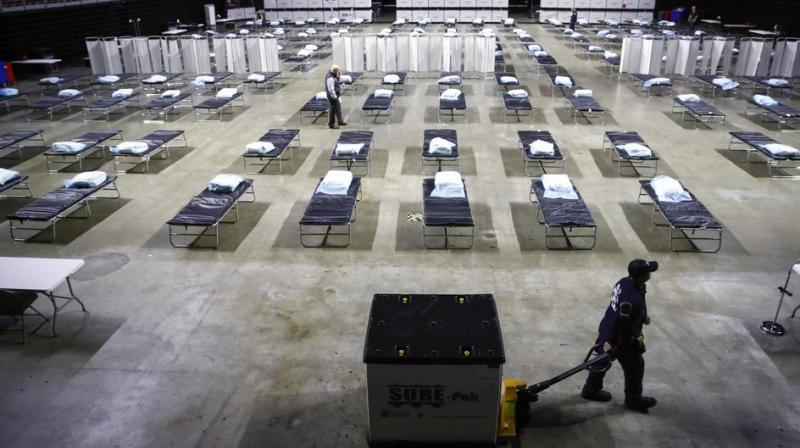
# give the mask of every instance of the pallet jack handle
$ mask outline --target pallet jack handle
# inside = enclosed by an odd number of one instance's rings
[[[597,350],[601,348],[600,343],[590,348],[582,363],[552,378],[532,385],[518,391],[518,396],[522,396],[530,402],[537,401],[539,393],[560,382],[584,370],[588,370],[600,372],[608,370],[611,367],[613,360],[612,354],[603,352],[597,355]]]

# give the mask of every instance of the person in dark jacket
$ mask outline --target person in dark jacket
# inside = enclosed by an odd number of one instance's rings
[[[642,333],[642,326],[650,323],[645,298],[646,289],[645,284],[650,278],[650,274],[658,269],[658,262],[635,259],[628,264],[628,276],[618,281],[614,288],[610,303],[600,324],[596,344],[601,347],[597,350],[607,352],[618,361],[623,370],[625,381],[625,406],[630,409],[645,413],[657,403],[656,399],[642,395],[644,368],[644,360],[642,355],[645,351],[644,337]],[[611,393],[603,390],[604,372],[590,371],[581,394],[584,399],[595,401],[611,401]]]
[[[696,23],[699,18],[699,14],[696,6],[692,6],[690,10],[690,12],[688,16],[687,21],[689,25],[689,31],[691,35],[695,32],[696,24]]]
[[[573,7],[572,12],[570,19],[570,28],[574,31],[576,31],[577,17],[578,19],[577,11]]]
[[[329,103],[329,128],[333,129],[337,129],[341,126],[345,126],[346,124],[343,120],[342,115],[340,97],[341,92],[340,87],[339,78],[341,74],[340,66],[333,64],[325,77],[325,89]],[[338,126],[336,123],[338,120]]]

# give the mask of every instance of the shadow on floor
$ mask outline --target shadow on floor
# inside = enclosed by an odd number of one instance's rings
[[[372,147],[370,151],[371,153],[371,159],[369,163],[369,178],[384,178],[388,164],[389,151],[385,149]],[[330,160],[333,148],[323,150],[318,157],[313,168],[309,174],[312,178],[323,178],[327,172],[332,169]],[[351,170],[355,176],[366,176],[366,169],[359,166]],[[345,169],[344,167],[338,166],[334,169]]]
[[[219,223],[219,247],[215,250],[226,252],[235,252],[241,244],[255,227],[271,203],[264,202],[244,203],[240,202],[238,206],[239,210],[239,221],[235,223]],[[203,236],[197,238],[192,241],[192,237],[175,237],[177,242],[181,244],[191,243],[188,249],[199,249],[206,250],[212,248],[215,242],[214,230],[210,228],[203,232]],[[165,249],[172,248],[169,241],[169,226],[165,224],[143,245],[143,248],[156,248]],[[226,217],[225,221],[231,221],[236,217],[232,210]],[[198,228],[190,228],[189,230],[195,232],[201,230]],[[175,228],[176,231],[187,231],[182,228]]]
[[[422,203],[401,202],[399,208],[396,236],[396,250],[401,251],[426,250],[422,241],[423,221],[409,221],[409,213],[422,213]],[[497,251],[497,238],[493,226],[490,205],[483,203],[471,203],[470,207],[475,224],[474,236],[474,244],[471,249],[475,251]],[[440,244],[432,238],[428,240],[428,245]],[[431,229],[431,233],[437,229]]]
[[[357,211],[358,215],[356,221],[351,224],[351,243],[344,249],[351,250],[371,250],[376,235],[380,203],[376,201],[366,201],[362,200],[357,203]],[[273,248],[304,249],[300,242],[299,223],[308,205],[308,200],[295,202],[278,235],[273,245]],[[338,248],[346,244],[346,237],[336,236],[327,239],[325,248]],[[342,232],[341,228],[334,228],[333,232]],[[313,231],[325,231],[324,227]]]
[[[223,172],[227,173],[248,174],[250,175],[257,174],[294,175],[307,159],[312,151],[311,147],[301,147],[290,149],[291,157],[289,160],[284,160],[281,165],[281,173],[278,172],[278,165],[277,161],[273,161],[267,166],[262,165],[258,166],[253,164],[257,159],[248,160],[247,172],[245,172],[243,157],[240,156],[227,168]],[[257,162],[261,164],[267,164],[266,160],[263,162]]]
[[[613,149],[601,149],[598,148],[589,150],[596,165],[603,176],[609,178],[618,178],[625,177],[629,178],[644,177],[653,177],[656,173],[654,169],[634,168],[630,163],[624,162],[618,165],[618,162],[612,161],[610,155]],[[662,174],[669,175],[674,177],[674,173],[662,158],[657,162],[657,174]]]
[[[407,146],[404,155],[403,164],[401,172],[404,175],[423,175],[421,153],[422,155],[422,147]],[[472,147],[466,146],[459,146],[459,163],[457,171],[464,175],[477,175],[477,170],[475,156]],[[426,162],[424,176],[433,176],[438,169],[431,164],[436,162]],[[455,165],[448,163],[442,164],[442,170],[456,170]]]
[[[56,237],[53,241],[51,227],[45,230],[34,234],[34,232],[25,232],[24,235],[32,235],[25,241],[29,243],[48,243],[60,245],[67,245],[110,216],[132,200],[123,197],[118,199],[102,199],[90,201],[91,214],[87,219],[73,218],[69,218],[61,219],[56,225]],[[73,216],[85,216],[85,210],[78,210]],[[28,225],[31,223],[26,223],[22,225]]]
[[[519,148],[500,148],[501,156],[505,171],[507,177],[537,177],[543,174],[558,174],[562,173],[560,165],[551,167],[544,165],[545,170],[543,171],[542,167],[537,164],[531,163],[528,168],[529,174],[525,173],[525,163],[522,157],[522,150]],[[566,175],[567,174],[572,178],[581,178],[582,174],[575,160],[564,150],[562,150],[566,157],[564,166]]]
[[[543,224],[539,224],[536,219],[537,206],[529,202],[510,202],[513,223],[521,251],[533,251],[548,250],[545,244],[545,228]],[[622,252],[608,224],[599,210],[589,204],[590,211],[597,226],[597,233],[596,244],[593,250],[608,252]],[[584,238],[575,238],[570,242],[577,247],[586,247],[591,246],[591,242]],[[555,248],[567,248],[566,240],[560,238],[551,240],[550,245]]]

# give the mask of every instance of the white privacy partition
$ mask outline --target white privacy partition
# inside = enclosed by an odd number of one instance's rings
[[[796,38],[780,38],[776,40],[772,64],[770,70],[770,74],[776,76],[791,77],[800,75],[800,58],[798,58],[798,48],[800,45],[800,39]]]
[[[655,36],[653,37],[647,37],[642,39],[642,56],[641,54],[639,73],[654,75],[661,74],[662,66],[662,58],[665,52],[664,38],[659,36]]]
[[[638,71],[641,57],[642,47],[642,39],[639,37],[625,37],[623,41],[620,53],[620,65],[619,70],[623,73],[637,73]]]
[[[769,70],[769,59],[772,48],[772,41],[761,38],[751,38],[747,37],[741,39],[737,64],[734,73],[737,76],[765,76]]]
[[[700,65],[700,69],[703,73],[712,74],[728,74],[731,67],[735,38],[728,38],[720,36],[715,36],[702,39],[702,52],[703,58]]]
[[[190,73],[207,73],[211,72],[211,66],[209,46],[209,39],[205,37],[196,38],[189,36],[180,39],[184,70]]]
[[[396,70],[401,71],[408,71],[410,67],[409,45],[410,37],[409,35],[398,35],[395,40],[396,40]]]
[[[139,65],[136,55],[134,44],[134,38],[127,36],[123,36],[119,38],[119,43],[123,66],[123,73],[140,73]]]
[[[164,70],[169,73],[183,73],[183,68],[180,51],[179,38],[175,37],[162,38],[161,47],[162,56],[164,63]]]
[[[236,37],[226,37],[225,41],[226,61],[226,69],[222,69],[218,63],[217,66],[217,71],[228,71],[234,73],[243,73],[247,72],[247,61],[246,57],[244,39],[238,36]]]
[[[227,66],[227,55],[225,43],[225,37],[221,35],[215,35],[212,39],[212,47],[215,58],[215,66],[214,71],[217,72],[225,71]]]
[[[278,56],[277,41],[275,38],[270,38],[259,36],[248,36],[245,40],[245,47],[247,52],[248,68],[248,72],[280,72],[280,61]]]
[[[163,72],[165,69],[165,65],[162,59],[162,50],[161,52],[162,40],[160,37],[149,37],[147,40],[147,50],[150,63],[150,67],[151,71],[146,71],[143,73],[152,73]]]
[[[86,43],[91,69],[93,74],[116,74],[123,73],[122,59],[116,37],[107,37],[103,38],[97,37],[87,37]]]
[[[695,75],[697,64],[697,57],[699,54],[699,39],[687,36],[683,36],[677,39],[677,50],[675,54],[675,62],[672,73],[687,76],[691,76]]]

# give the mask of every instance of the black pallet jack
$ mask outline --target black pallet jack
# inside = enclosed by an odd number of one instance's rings
[[[523,381],[509,378],[504,380],[501,395],[501,406],[498,425],[498,440],[509,439],[518,436],[518,428],[522,427],[530,418],[530,403],[538,401],[538,394],[552,386],[576,374],[585,370],[600,372],[606,371],[612,366],[613,356],[608,353],[596,353],[602,346],[598,344],[592,347],[586,355],[582,363],[552,378],[529,386]]]

